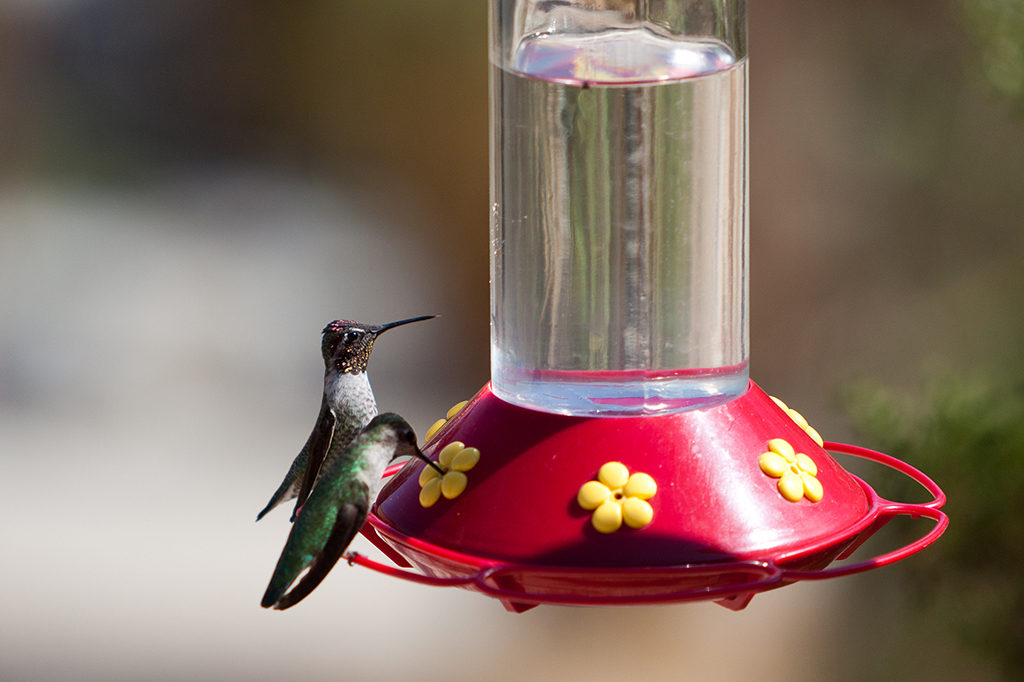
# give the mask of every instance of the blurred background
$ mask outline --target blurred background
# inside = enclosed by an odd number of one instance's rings
[[[320,329],[338,316],[378,323],[426,313],[442,318],[383,336],[371,365],[379,404],[407,416],[419,432],[488,380],[488,189],[486,0],[160,0],[3,0],[0,5],[0,576],[8,591],[0,617],[0,680],[502,679],[797,680],[1024,680],[1024,432],[1024,362],[1024,0],[778,0],[750,3],[751,375],[761,386],[802,412],[826,439],[886,447],[936,477],[950,495],[951,530],[936,546],[896,567],[822,584],[805,583],[761,595],[739,614],[711,604],[619,609],[540,608],[518,616],[466,591],[425,588],[340,565],[310,599],[286,613],[266,612],[258,604],[290,526],[283,510],[253,523],[312,427],[321,391]]]

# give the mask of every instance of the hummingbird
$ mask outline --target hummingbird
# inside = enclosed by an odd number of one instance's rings
[[[287,609],[301,601],[315,589],[338,561],[366,520],[370,506],[380,488],[383,472],[390,461],[403,456],[414,456],[424,460],[440,472],[440,468],[419,450],[414,431],[405,419],[393,412],[376,415],[350,443],[341,446],[337,440],[332,441],[321,479],[300,509],[261,603],[264,608]],[[294,587],[288,588],[309,568]]]
[[[270,501],[257,517],[257,521],[277,506],[297,497],[296,506],[291,518],[292,522],[313,489],[320,474],[329,463],[330,453],[341,453],[378,412],[374,395],[368,379],[367,366],[374,342],[379,335],[390,329],[414,322],[431,319],[437,316],[422,316],[379,325],[369,325],[342,319],[332,322],[324,328],[321,349],[325,365],[324,389],[319,413],[312,432]]]

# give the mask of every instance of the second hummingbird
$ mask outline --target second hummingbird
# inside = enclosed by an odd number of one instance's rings
[[[298,498],[292,520],[305,502],[321,473],[329,463],[324,461],[329,452],[341,452],[378,413],[376,402],[367,374],[367,365],[375,340],[383,332],[409,323],[431,319],[437,316],[422,316],[379,325],[369,325],[347,320],[336,320],[323,329],[322,354],[325,364],[324,391],[318,418],[310,436],[291,466],[285,478],[267,505],[257,516],[257,521],[279,504]]]

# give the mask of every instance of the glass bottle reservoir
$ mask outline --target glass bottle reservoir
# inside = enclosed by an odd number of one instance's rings
[[[491,220],[492,390],[505,400],[544,411],[587,416],[653,414],[708,407],[742,395],[748,384],[746,4],[729,2],[491,0]]]

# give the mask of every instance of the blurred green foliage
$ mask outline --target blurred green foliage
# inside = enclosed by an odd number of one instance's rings
[[[862,382],[850,392],[848,406],[855,422],[872,445],[920,468],[935,480],[949,497],[945,508],[951,524],[942,538],[915,559],[901,564],[911,595],[918,606],[930,609],[954,627],[967,644],[995,660],[1010,679],[1024,679],[1024,385],[978,379],[969,380],[947,375],[933,380],[925,390],[913,397],[886,389],[873,382]],[[901,477],[904,490],[886,489],[908,498],[919,496],[912,481]],[[908,534],[920,532],[920,528],[912,525],[895,532]]]
[[[995,93],[1010,102],[1019,114],[1024,114],[1024,0],[964,0],[962,10],[965,27],[974,37],[980,47],[982,66],[986,80]]]

